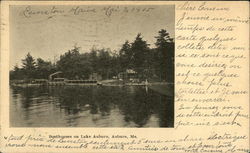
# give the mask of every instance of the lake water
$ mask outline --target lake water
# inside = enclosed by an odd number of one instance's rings
[[[160,94],[146,87],[128,86],[124,87],[88,86],[76,87],[65,86],[57,87],[48,87],[10,87],[10,126],[13,127],[173,127],[174,123],[174,104],[171,98]]]

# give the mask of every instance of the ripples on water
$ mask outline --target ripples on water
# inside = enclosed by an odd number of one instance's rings
[[[129,86],[127,87],[106,87],[92,86],[74,87],[65,86],[61,87],[10,87],[10,123],[12,127],[173,127],[174,121],[174,106],[173,101],[170,97],[164,96],[144,87]]]

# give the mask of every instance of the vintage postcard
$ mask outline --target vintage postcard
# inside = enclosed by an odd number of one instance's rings
[[[119,6],[101,5],[95,6],[91,5],[75,6],[46,6],[42,5],[18,6],[14,5],[9,7],[10,11],[10,59],[10,126],[17,127],[174,127],[174,33],[175,9],[174,5],[145,6],[125,5]],[[165,54],[164,49],[169,49],[170,54]],[[158,90],[163,90],[159,94]]]
[[[17,153],[22,152],[122,152],[129,153],[133,152],[196,153],[249,153],[249,148],[249,14],[249,2],[245,1],[231,2],[217,1],[103,1],[4,1],[1,4],[1,130],[1,152]]]

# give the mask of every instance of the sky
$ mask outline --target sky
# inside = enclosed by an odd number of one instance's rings
[[[80,53],[88,52],[94,47],[98,49],[105,48],[109,48],[112,50],[119,50],[124,42],[127,40],[131,43],[139,32],[142,36],[150,45],[150,47],[154,47],[155,37],[160,29],[166,29],[170,34],[170,36],[174,38],[174,27],[175,11],[173,5],[166,5],[162,6],[158,5],[136,5],[103,5],[57,6],[20,6],[14,5],[10,7],[10,70],[17,64],[20,68],[21,64],[21,59],[24,59],[28,52],[35,58],[41,58],[45,60],[49,60],[53,62],[59,59],[60,55],[71,49],[76,45],[81,47]]]

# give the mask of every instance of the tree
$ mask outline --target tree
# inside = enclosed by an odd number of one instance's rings
[[[43,79],[48,79],[48,76],[55,71],[51,62],[49,61],[44,61],[43,59],[39,58],[37,60],[36,76],[36,78]]]
[[[93,70],[93,72],[97,72],[98,67],[97,63],[98,59],[97,54],[97,50],[94,48],[92,48],[89,54],[89,61],[90,59],[91,66]]]
[[[74,46],[75,47],[64,54],[60,56],[60,60],[57,62],[57,66],[58,70],[62,71],[65,78],[72,79],[88,79],[90,74],[93,72],[93,68],[92,61],[95,57],[95,53],[93,56],[93,58],[91,58],[92,54],[90,53],[89,55],[88,53],[80,54],[79,50],[81,48]],[[93,62],[94,64],[94,61]]]
[[[170,43],[173,43],[173,38],[170,38],[169,34],[165,29],[161,29],[158,33],[160,35],[155,37],[157,40],[155,44],[157,48],[164,47],[168,47],[166,46]]]
[[[17,80],[21,77],[20,74],[21,70],[18,66],[17,63],[14,67],[14,69],[10,71],[10,80]]]
[[[93,74],[93,69],[92,64],[90,60],[89,56],[86,52],[85,54],[81,54],[79,58],[77,58],[76,65],[76,69],[77,67],[76,71],[78,71],[78,77],[82,79],[89,79],[89,76],[92,72]]]
[[[31,55],[32,54],[28,53],[25,58],[25,59],[22,60],[22,64],[23,64],[22,66],[26,79],[30,79],[35,78],[36,65],[35,60]]]
[[[58,70],[63,72],[64,76],[65,77],[69,79],[75,79],[77,77],[81,76],[80,72],[79,71],[79,67],[82,66],[78,63],[80,63],[80,58],[79,47],[73,46],[75,47],[64,54],[60,56],[60,60],[57,62],[57,66]]]
[[[119,54],[120,60],[119,58],[120,64],[122,71],[125,71],[127,69],[131,69],[133,66],[132,60],[133,56],[133,54],[131,50],[131,43],[130,45],[129,41],[125,41],[125,42],[122,46],[122,47],[119,52]]]
[[[110,52],[111,57],[110,66],[110,76],[117,76],[119,72],[123,71],[122,70],[120,63],[119,53],[116,52],[118,51],[112,51],[114,52]]]
[[[98,60],[97,64],[98,66],[98,70],[99,74],[103,75],[102,76],[102,78],[108,79],[112,76],[110,76],[111,68],[111,57],[108,51],[104,49],[102,49],[98,51]]]
[[[169,33],[165,30],[163,29],[158,32],[159,35],[155,37],[157,39],[155,44],[156,46],[156,50],[154,58],[156,62],[155,63],[155,68],[157,75],[161,78],[159,79],[163,80],[170,82],[173,82],[174,74],[175,73],[170,73],[168,72],[173,72],[174,68],[174,45],[173,38],[170,38]]]
[[[143,40],[140,33],[139,33],[134,41],[131,45],[131,50],[132,54],[133,54],[131,59],[133,64],[133,67],[139,75],[141,75],[143,78],[145,74],[145,70],[148,69],[149,63],[148,56],[147,56],[150,50],[149,48],[149,44],[147,44],[147,42]]]

